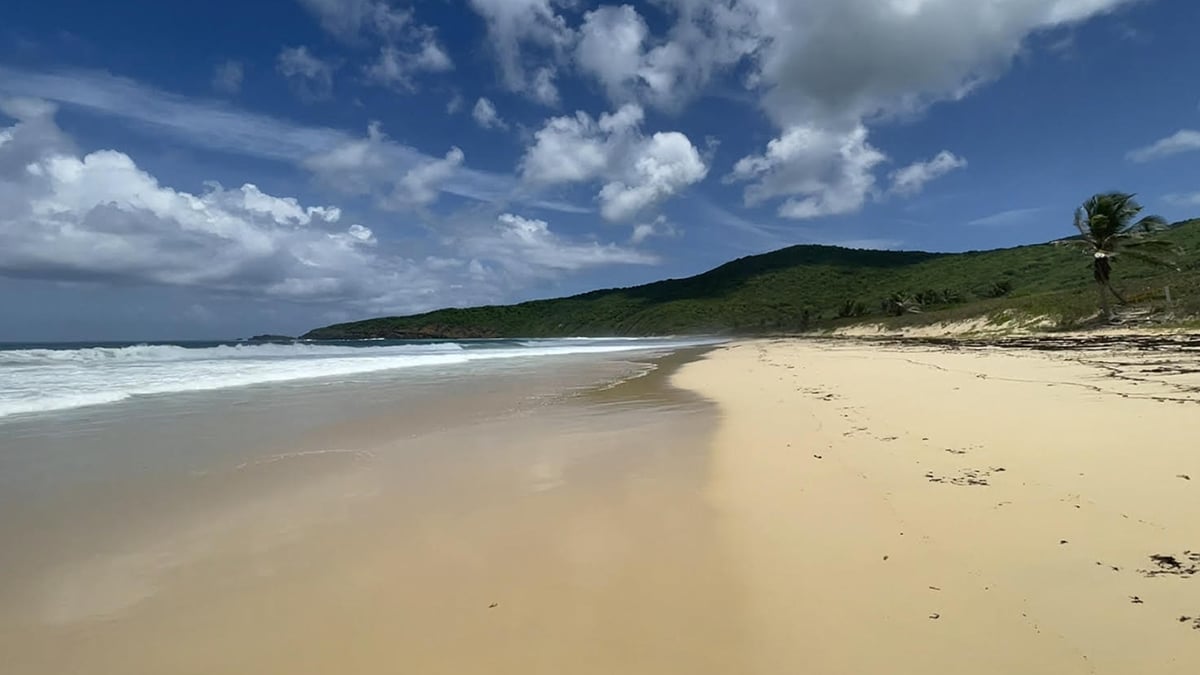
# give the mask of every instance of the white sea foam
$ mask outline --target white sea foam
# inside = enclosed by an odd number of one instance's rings
[[[175,345],[100,346],[75,349],[22,349],[0,350],[0,417],[113,403],[137,396],[208,390],[316,378],[334,378],[395,369],[455,365],[484,360],[545,357],[579,354],[665,349],[705,343],[699,340],[564,339],[457,343],[453,342],[362,345],[303,343],[285,344],[227,344],[200,348]]]

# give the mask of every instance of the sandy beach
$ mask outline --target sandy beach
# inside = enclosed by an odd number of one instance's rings
[[[238,674],[490,674],[739,673],[747,670],[740,592],[707,497],[714,404],[665,384],[681,357],[658,354],[625,359],[573,358],[485,372],[381,374],[365,381],[221,392],[186,406],[170,397],[81,413],[68,434],[59,417],[10,426],[0,451],[0,473],[11,480],[0,497],[0,673],[17,675]],[[253,430],[272,426],[270,442],[258,448]],[[78,470],[49,462],[82,461]]]
[[[654,357],[654,362],[569,361],[573,368],[512,369],[487,375],[385,376],[349,383],[230,393],[186,405],[171,398],[9,427],[0,558],[0,670],[22,675],[160,673],[696,674],[1180,674],[1200,671],[1200,350],[1183,338],[1089,337],[992,344],[794,340],[748,341]],[[277,435],[256,450],[249,432],[268,423]],[[146,426],[129,421],[134,410],[150,416]]]
[[[711,496],[743,590],[753,673],[1192,673],[1200,671],[1200,386],[1195,341],[1084,340],[1032,341],[1006,348],[788,340],[746,342],[717,350],[678,373],[673,382],[718,402],[720,422],[714,444]]]

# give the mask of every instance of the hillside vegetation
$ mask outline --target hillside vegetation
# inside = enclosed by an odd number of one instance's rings
[[[310,339],[528,337],[790,332],[864,322],[929,323],[985,316],[1044,317],[1051,327],[1074,328],[1097,317],[1097,296],[1090,270],[1091,260],[1072,247],[1052,243],[1005,249],[951,254],[857,250],[826,246],[803,245],[739,259],[699,275],[628,288],[601,290],[571,297],[500,306],[440,310],[417,315],[371,319],[319,328],[303,336]],[[1177,247],[1178,271],[1118,258],[1113,271],[1114,284],[1143,314],[1152,313],[1175,321],[1200,314],[1200,219],[1173,225],[1162,237]],[[1172,303],[1167,303],[1166,288],[1170,288]]]

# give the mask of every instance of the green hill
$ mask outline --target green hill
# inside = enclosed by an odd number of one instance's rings
[[[858,322],[927,323],[1001,314],[1045,317],[1061,328],[1075,327],[1096,313],[1096,292],[1090,276],[1090,259],[1072,247],[1050,244],[956,254],[859,250],[825,246],[801,245],[736,260],[699,275],[626,288],[601,290],[570,297],[499,306],[439,310],[418,315],[372,319],[318,328],[302,337],[310,339],[522,337],[640,335],[699,333],[756,333],[807,330]],[[1151,311],[1179,317],[1200,315],[1200,219],[1174,225],[1163,237],[1180,247],[1178,272],[1118,258],[1113,280],[1131,302]],[[1165,290],[1169,285],[1174,302],[1167,306]]]

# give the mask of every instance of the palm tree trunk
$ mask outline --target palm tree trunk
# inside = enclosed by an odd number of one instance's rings
[[[1107,293],[1106,284],[1101,283],[1097,283],[1101,307],[1105,321],[1111,321],[1113,318],[1113,314]]]
[[[1116,289],[1112,285],[1109,281],[1106,285],[1108,289],[1117,300],[1123,305],[1128,304],[1124,297],[1119,294]]]

